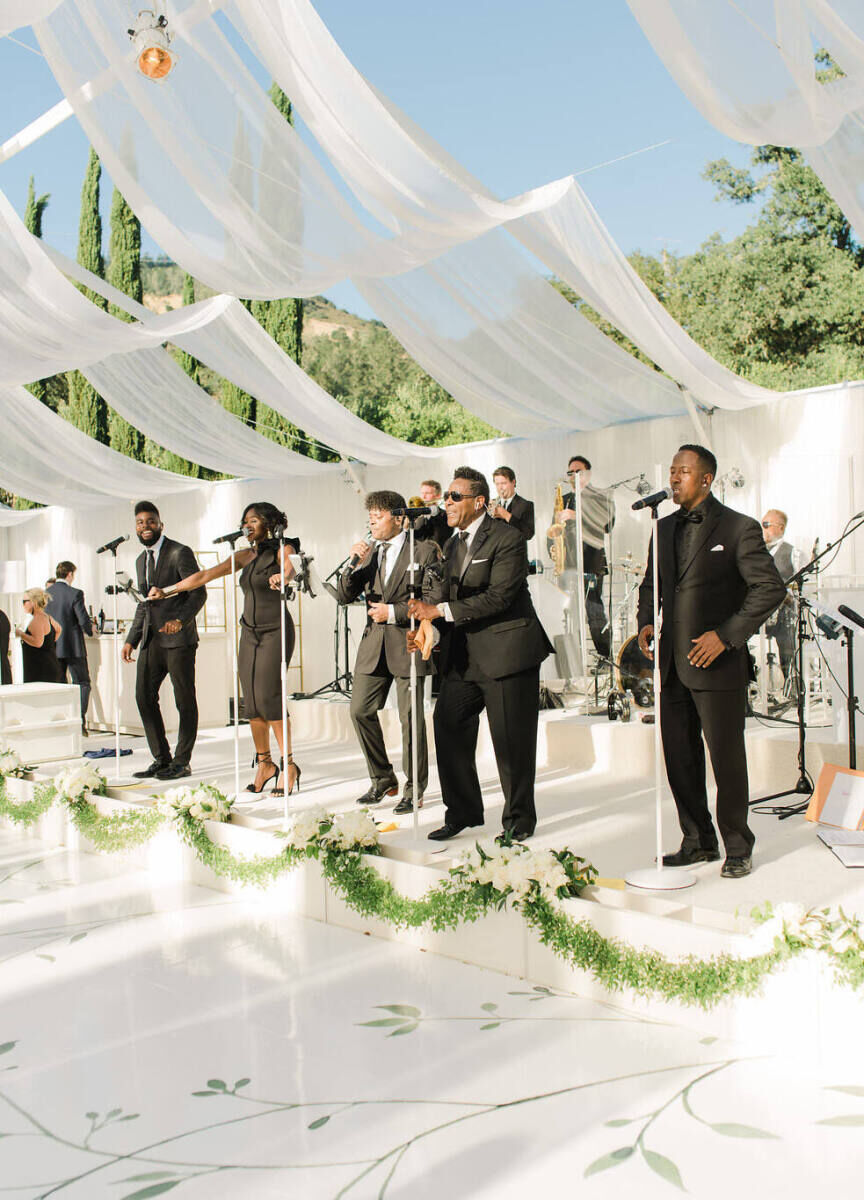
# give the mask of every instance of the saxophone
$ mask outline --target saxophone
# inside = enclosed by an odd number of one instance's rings
[[[564,539],[565,533],[565,524],[559,519],[564,508],[562,484],[556,485],[553,510],[553,523],[547,531],[547,536],[550,540],[549,552],[553,565],[553,576],[557,579],[565,569],[566,551]]]

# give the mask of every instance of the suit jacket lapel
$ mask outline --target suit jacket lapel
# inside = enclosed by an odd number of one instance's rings
[[[166,538],[163,542],[156,564],[155,574],[156,586],[161,586],[165,583],[169,583],[174,581],[165,579],[165,573],[169,569],[173,544]]]
[[[463,566],[460,579],[464,577],[465,572],[487,539],[492,523],[492,519],[487,515],[484,519],[471,542]]]
[[[406,571],[409,564],[408,557],[409,545],[407,536],[401,548],[383,589],[383,601],[390,602],[392,596]]]
[[[703,521],[697,536],[694,540],[689,558],[679,566],[678,579],[682,578],[694,561],[696,556],[705,545],[719,522],[723,512],[722,507],[718,504],[713,512]]]

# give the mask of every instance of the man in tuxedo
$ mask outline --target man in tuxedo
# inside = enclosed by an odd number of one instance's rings
[[[586,617],[593,644],[598,654],[607,660],[611,653],[611,634],[602,595],[603,578],[609,573],[605,549],[605,537],[615,525],[615,508],[611,493],[591,485],[591,462],[583,455],[574,455],[569,459],[567,472],[572,489],[563,495],[563,509],[553,513],[553,523],[563,523],[565,559],[561,582],[566,591],[573,591],[577,586],[576,489],[578,485],[582,514],[582,546]],[[549,545],[549,537],[547,533],[547,549]]]
[[[91,684],[84,637],[94,635],[93,625],[85,607],[83,591],[73,586],[76,569],[75,563],[65,560],[57,564],[55,571],[55,581],[46,589],[50,598],[48,607],[49,615],[55,619],[63,630],[57,641],[56,652],[65,679],[68,671],[71,682],[80,685],[82,732],[87,737],[86,717],[91,691]]]
[[[788,518],[782,510],[772,509],[765,513],[761,523],[764,541],[782,579],[786,582],[795,572],[794,557],[794,547],[784,539]],[[794,656],[795,642],[795,618],[794,599],[788,591],[783,603],[765,624],[765,632],[768,637],[773,637],[777,645],[781,670],[785,681],[788,677]]]
[[[516,494],[516,475],[509,466],[500,466],[492,475],[498,498],[492,509],[493,518],[507,522],[511,527],[518,530],[528,543],[534,535],[535,525],[533,503]]]
[[[9,657],[9,645],[11,630],[9,617],[0,609],[0,685],[12,684],[12,675]]]
[[[434,841],[450,839],[466,828],[484,824],[483,802],[475,764],[480,712],[486,710],[504,797],[503,829],[520,841],[534,833],[536,822],[534,794],[539,696],[539,665],[553,649],[534,610],[527,584],[528,563],[525,537],[506,522],[494,520],[486,512],[490,492],[484,475],[469,467],[459,467],[444,499],[448,523],[453,533],[446,546],[441,583],[408,608],[418,617],[435,621],[440,640],[438,666],[442,679],[434,716],[437,761],[445,809],[445,823],[428,835]]]
[[[659,596],[663,617],[659,648],[661,680],[660,717],[666,770],[684,836],[679,851],[663,856],[664,866],[685,866],[719,859],[717,837],[708,807],[705,776],[704,732],[717,784],[717,821],[727,856],[720,874],[735,879],[751,873],[754,836],[747,823],[749,795],[744,733],[748,679],[752,670],[746,642],[786,595],[783,583],[763,540],[759,523],[721,504],[710,491],[718,467],[713,452],[699,445],[682,445],[671,462],[670,484],[679,512],[661,519],[658,528]],[[639,594],[639,647],[652,658],[653,618],[652,552]]]
[[[198,712],[195,688],[195,658],[199,639],[195,619],[206,600],[206,589],[202,587],[157,601],[139,603],[122,652],[124,662],[133,662],[135,648],[140,647],[136,683],[136,700],[153,760],[147,768],[134,774],[141,778],[177,779],[192,774],[189,764],[197,734]],[[165,588],[199,571],[194,552],[188,547],[165,537],[158,509],[151,501],[142,501],[135,505],[136,534],[144,549],[136,561],[138,592],[146,597],[153,586]],[[178,741],[172,757],[159,704],[159,692],[166,675],[170,676],[179,717]]]
[[[411,563],[408,533],[403,527],[404,519],[393,515],[393,510],[406,508],[405,498],[393,491],[375,491],[365,497],[373,545],[361,540],[350,548],[358,563],[341,574],[338,587],[338,602],[348,605],[363,593],[367,601],[367,624],[358,648],[354,671],[350,713],[369,770],[370,788],[356,801],[361,804],[375,804],[398,791],[398,781],[385,747],[379,716],[395,680],[402,735],[402,767],[406,777],[404,794],[394,810],[397,814],[412,813],[414,799],[421,808],[428,779],[428,754],[423,701],[425,676],[432,671],[432,664],[418,657],[416,691],[418,779],[413,779],[411,712],[411,661],[406,644],[405,631],[409,625],[408,603],[411,598]],[[414,581],[418,596],[421,592],[424,576],[430,565],[440,561],[440,551],[434,540],[415,543]]]
[[[451,531],[448,525],[441,496],[441,485],[438,481],[430,479],[422,482],[420,486],[419,493],[424,505],[433,508],[431,516],[418,518],[415,524],[415,538],[419,541],[425,541],[432,540],[442,549],[451,536]]]

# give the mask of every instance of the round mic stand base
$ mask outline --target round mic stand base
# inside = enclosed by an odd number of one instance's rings
[[[696,877],[691,872],[676,868],[668,868],[657,867],[637,869],[625,875],[625,881],[627,885],[645,890],[679,890],[693,886],[696,882]]]

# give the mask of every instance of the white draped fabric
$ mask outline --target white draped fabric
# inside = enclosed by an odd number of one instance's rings
[[[4,36],[19,28],[44,19],[58,6],[61,0],[0,0],[0,36]]]
[[[14,510],[5,506],[0,506],[0,528],[14,527],[23,523],[44,512],[44,509],[22,510]]]
[[[44,405],[23,387],[0,387],[0,484],[16,494],[42,503],[76,507],[105,503],[109,496],[136,499],[147,493],[162,494],[186,491],[202,486],[201,481],[149,466],[114,451],[77,429]]]
[[[661,60],[692,103],[717,128],[737,140],[754,145],[769,144],[803,147],[808,161],[855,229],[864,229],[864,5],[858,0],[667,0],[627,0],[633,12]],[[824,47],[846,75],[828,83],[819,83],[814,66],[814,50]]]

